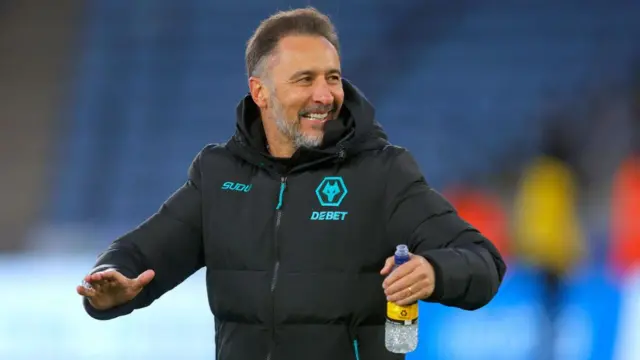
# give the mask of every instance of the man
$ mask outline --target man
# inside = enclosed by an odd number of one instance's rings
[[[385,300],[404,305],[421,300],[472,310],[486,305],[497,292],[506,268],[494,245],[457,216],[450,204],[428,186],[411,156],[405,149],[390,145],[374,117],[373,108],[355,87],[341,77],[338,38],[328,17],[310,8],[279,13],[264,21],[247,44],[246,58],[250,92],[237,107],[237,132],[226,144],[206,146],[197,156],[189,169],[187,182],[163,204],[159,211],[137,228],[114,242],[100,257],[94,269],[77,290],[84,298],[85,309],[95,319],[111,319],[147,306],[206,265],[209,303],[215,317],[217,360],[352,359],[401,359],[405,357],[388,352],[384,347]],[[394,248],[399,244],[408,244],[413,258],[392,272]]]

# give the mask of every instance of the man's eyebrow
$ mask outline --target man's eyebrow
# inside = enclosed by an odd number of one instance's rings
[[[296,72],[289,78],[293,79],[305,76],[312,76],[316,73],[314,71],[310,70],[301,70]]]
[[[292,79],[304,76],[313,76],[315,75],[319,72],[315,70],[305,69],[306,70],[301,70],[294,73],[290,78]],[[332,68],[328,70],[325,72],[332,75],[341,75],[341,71],[336,68]]]

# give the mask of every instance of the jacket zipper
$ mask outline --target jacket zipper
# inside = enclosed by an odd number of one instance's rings
[[[277,285],[278,275],[280,264],[279,259],[278,236],[281,221],[282,213],[283,198],[286,187],[287,178],[284,175],[280,180],[280,187],[278,199],[278,203],[276,207],[276,213],[274,229],[274,260],[273,273],[270,286],[272,311],[272,343],[271,348],[265,360],[271,360],[272,351],[275,346],[275,301],[274,292]]]

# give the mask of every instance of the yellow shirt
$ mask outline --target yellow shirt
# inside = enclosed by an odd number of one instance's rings
[[[574,176],[568,167],[559,160],[549,157],[543,157],[538,159],[525,170],[519,185],[515,206],[515,222],[516,244],[520,257],[529,262],[560,273],[568,271],[583,257],[585,250],[575,203],[577,195],[576,182]]]

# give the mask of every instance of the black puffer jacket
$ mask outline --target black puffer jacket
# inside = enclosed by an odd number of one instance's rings
[[[275,160],[266,154],[264,134],[256,106],[248,95],[239,105],[237,132],[227,144],[206,146],[191,164],[186,183],[144,224],[117,240],[100,257],[94,270],[113,266],[132,278],[150,267],[157,275],[150,285],[130,303],[102,312],[94,310],[85,300],[85,310],[96,319],[110,319],[149,305],[202,267],[206,267],[209,302],[216,321],[216,351],[218,360],[327,360],[356,359],[357,351],[361,360],[403,359],[401,355],[390,354],[384,347],[385,297],[381,286],[383,278],[379,273],[387,257],[392,255],[397,244],[407,243],[411,251],[428,259],[436,270],[436,289],[429,301],[466,309],[476,309],[488,303],[496,293],[505,272],[505,265],[494,246],[458,216],[449,203],[427,185],[412,157],[405,149],[390,145],[374,119],[372,107],[352,85],[345,81],[345,102],[340,120],[332,121],[325,137],[327,145],[320,149],[300,151],[287,161]]]

